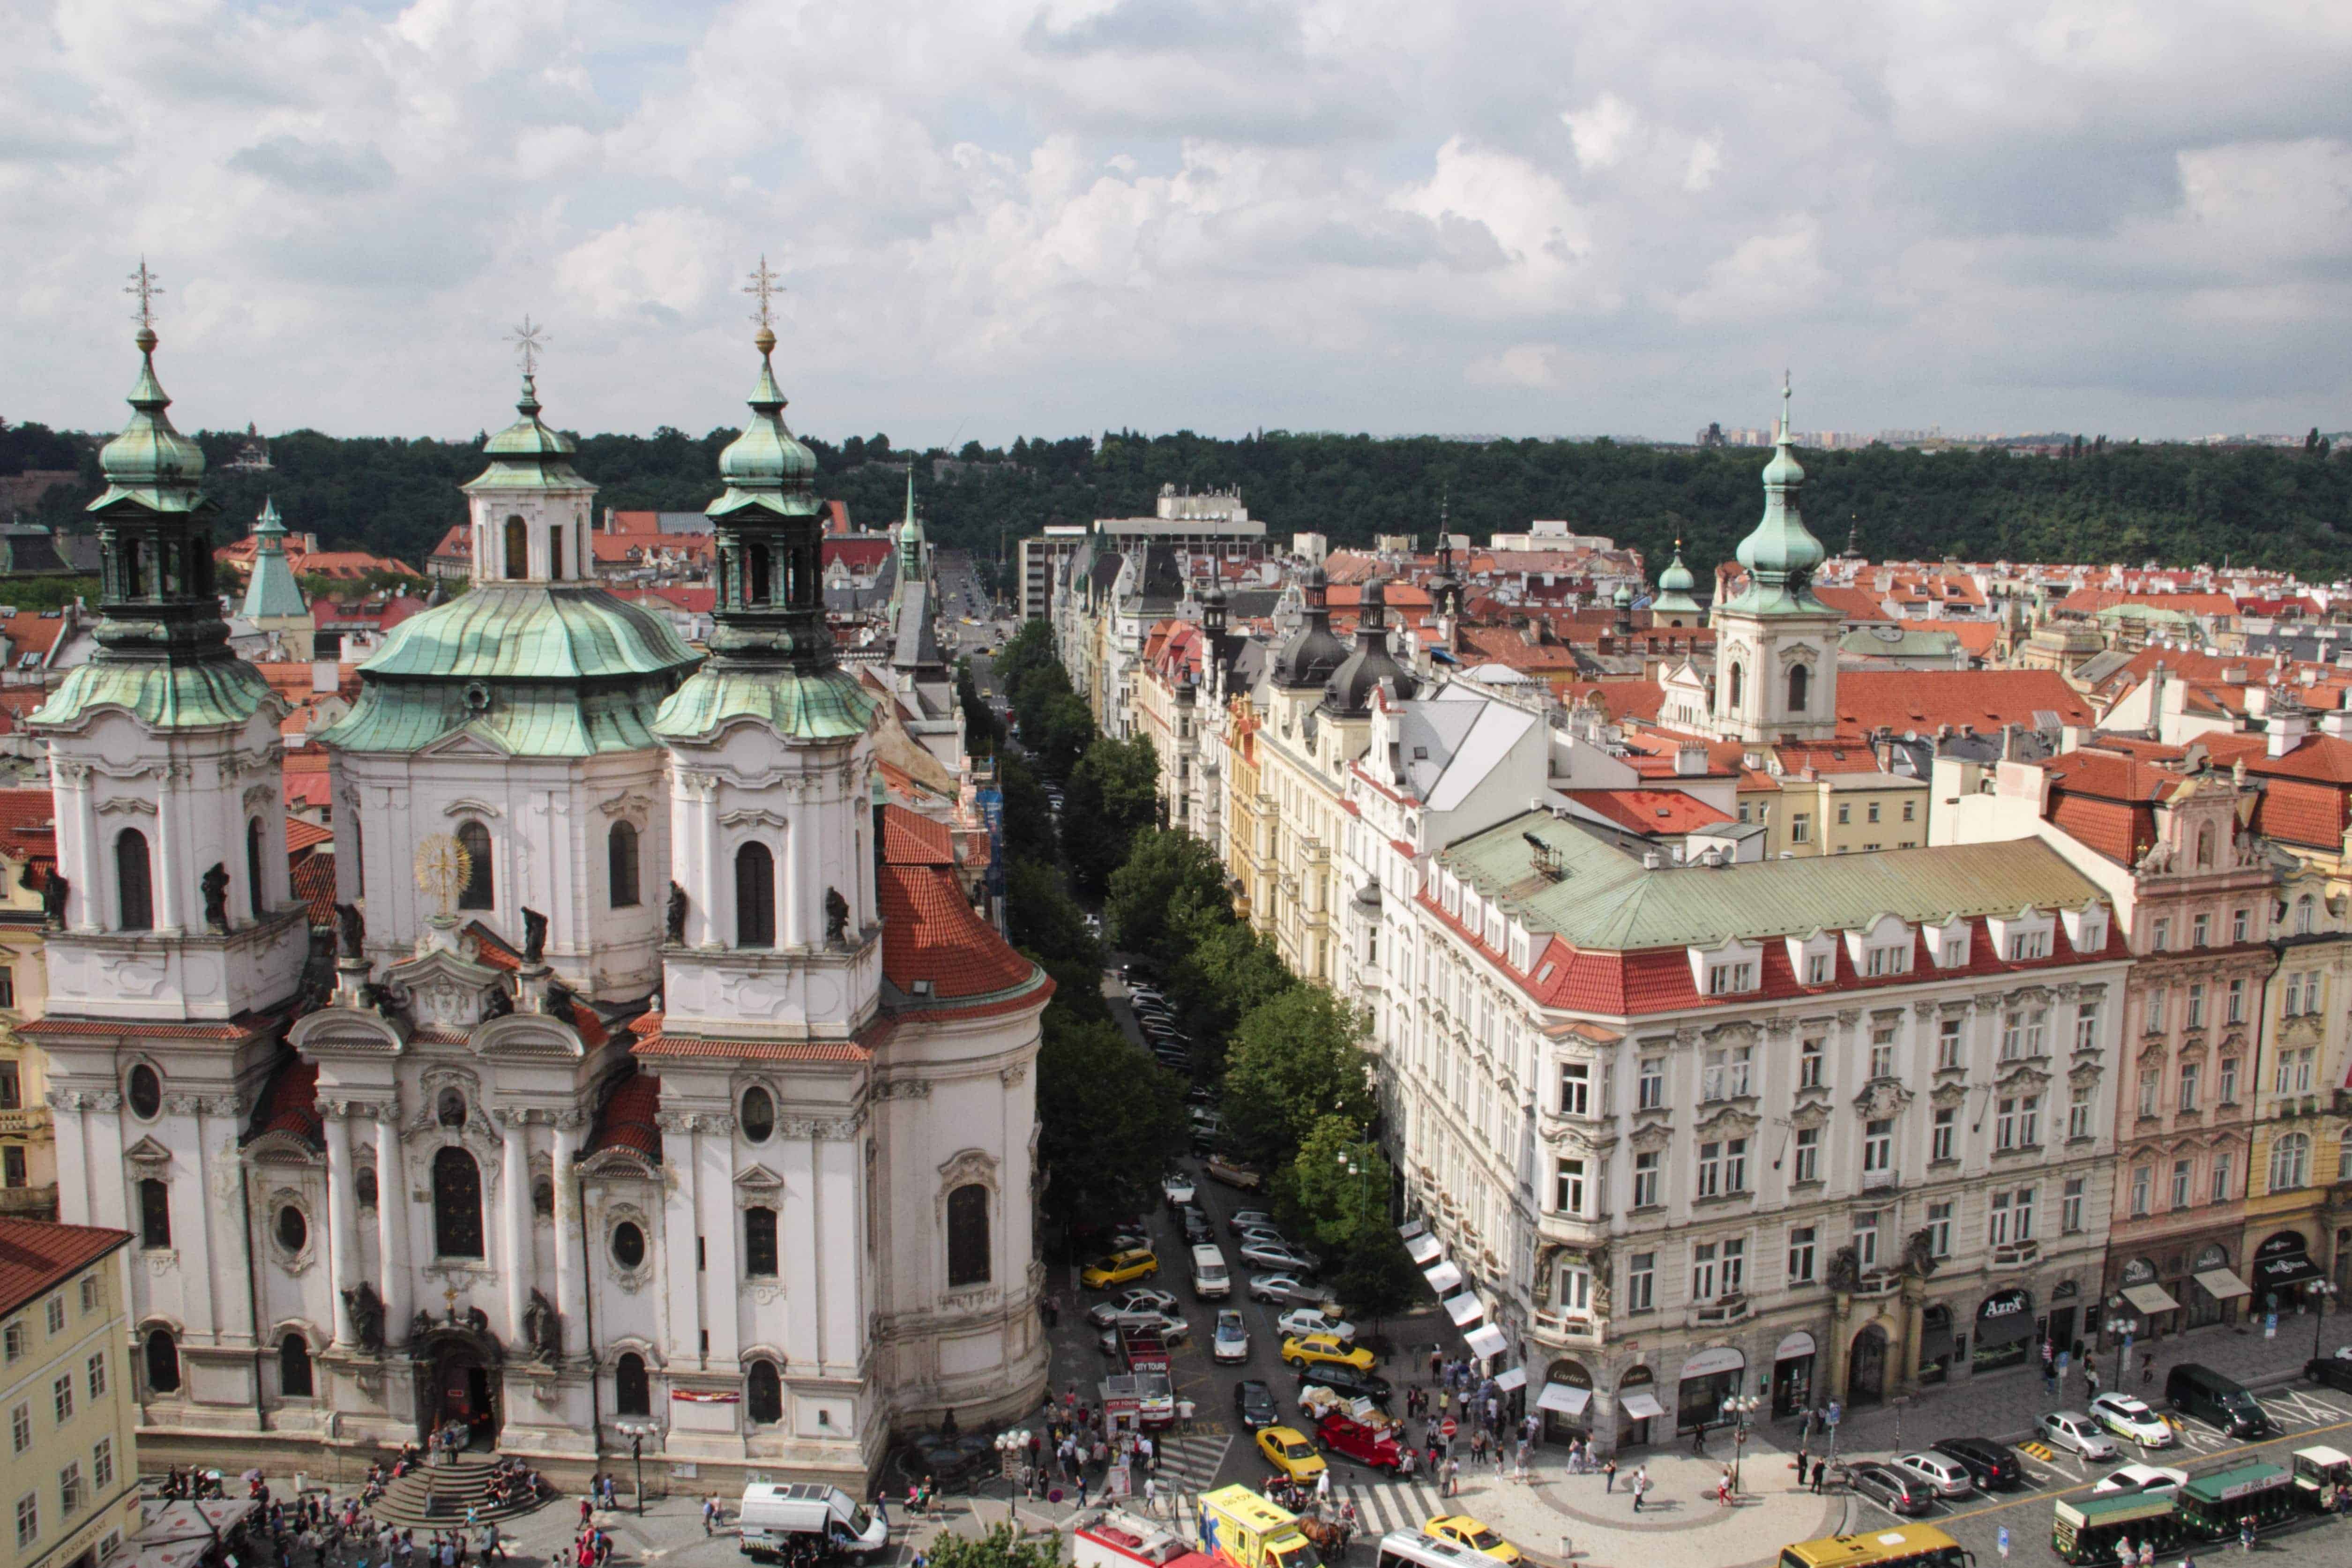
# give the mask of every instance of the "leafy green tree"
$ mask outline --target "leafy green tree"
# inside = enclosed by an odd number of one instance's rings
[[[1375,1108],[1365,1054],[1359,1043],[1369,1026],[1365,1016],[1319,986],[1301,984],[1245,1014],[1234,1029],[1228,1050],[1223,1105],[1229,1135],[1244,1157],[1266,1170],[1289,1164],[1319,1121],[1333,1116],[1358,1129],[1370,1125]]]
[[[1222,1074],[1226,1040],[1242,1016],[1299,984],[1283,963],[1272,942],[1233,916],[1229,909],[1202,907],[1181,924],[1182,954],[1166,972],[1166,994],[1187,1025],[1204,1078]]]
[[[1285,1190],[1306,1227],[1323,1247],[1350,1257],[1387,1228],[1390,1167],[1377,1145],[1365,1138],[1361,1127],[1339,1115],[1319,1118],[1301,1142],[1287,1175]]]
[[[1059,860],[1060,851],[1050,804],[1034,772],[1020,758],[1008,752],[1000,754],[997,762],[1000,790],[1003,797],[1005,848],[1009,858],[1054,863]]]
[[[1058,1001],[1046,1009],[1038,1061],[1039,1152],[1047,1173],[1046,1205],[1057,1218],[1071,1225],[1094,1225],[1140,1211],[1153,1201],[1158,1182],[1183,1149],[1186,1136],[1178,1079],[1107,1021],[1085,1021],[1069,1016]]]
[[[1066,964],[1088,966],[1098,977],[1102,957],[1100,945],[1085,922],[1083,910],[1068,896],[1057,869],[1037,861],[1015,859],[1007,866],[1006,905],[1008,934],[1015,945]]]
[[[1152,825],[1157,816],[1158,756],[1149,739],[1139,736],[1124,741],[1097,740],[1086,750],[1070,774],[1064,815],[1064,838],[1075,880],[1088,892],[1103,891],[1112,872],[1127,859],[1136,830]]]
[[[1147,954],[1166,968],[1185,952],[1183,917],[1202,908],[1230,908],[1224,887],[1224,869],[1213,847],[1181,830],[1149,828],[1136,834],[1129,858],[1109,878],[1106,909],[1112,939],[1121,950]]]
[[[1059,1534],[1019,1535],[1008,1524],[992,1527],[984,1538],[973,1538],[945,1530],[934,1538],[928,1550],[928,1562],[935,1568],[1056,1568],[1061,1562]]]
[[[1344,1265],[1332,1276],[1334,1288],[1349,1312],[1379,1321],[1402,1313],[1423,1299],[1427,1285],[1393,1228],[1382,1226],[1382,1233],[1370,1237],[1365,1246],[1349,1254]]]
[[[980,694],[968,660],[959,660],[956,675],[958,698],[965,722],[967,750],[973,755],[995,755],[1003,751],[1003,728],[994,710]]]

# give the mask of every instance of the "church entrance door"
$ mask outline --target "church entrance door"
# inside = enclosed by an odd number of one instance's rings
[[[428,1431],[438,1430],[453,1421],[466,1426],[475,1447],[495,1447],[500,1425],[492,1373],[478,1351],[464,1344],[443,1347],[434,1361],[432,1415]]]

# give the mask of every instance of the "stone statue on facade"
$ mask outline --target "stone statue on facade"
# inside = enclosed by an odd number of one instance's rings
[[[334,907],[338,943],[338,956],[343,959],[355,960],[362,958],[365,930],[362,913],[354,903],[336,903]]]
[[[363,1280],[356,1286],[344,1289],[341,1293],[352,1324],[354,1339],[362,1351],[379,1354],[384,1347],[384,1305],[371,1282]]]
[[[824,902],[826,921],[826,941],[828,944],[838,944],[845,941],[850,912],[845,900],[837,888],[828,887]]]
[[[1857,1250],[1851,1245],[1840,1248],[1831,1257],[1827,1282],[1832,1290],[1851,1293],[1860,1289],[1861,1270]]]
[[[680,885],[674,880],[669,883],[666,916],[667,940],[673,943],[683,943],[688,910],[688,894]]]
[[[230,879],[224,864],[216,861],[201,876],[200,886],[204,905],[204,920],[207,930],[219,932],[228,931],[227,900]]]
[[[562,1354],[562,1329],[559,1312],[541,1289],[534,1288],[522,1317],[523,1332],[534,1361],[551,1363],[557,1361]]]
[[[1923,1228],[1911,1233],[1906,1244],[1905,1263],[1906,1270],[1924,1279],[1934,1275],[1938,1266],[1934,1250],[1933,1238],[1928,1229]]]
[[[521,960],[524,964],[536,966],[544,963],[543,952],[549,922],[546,914],[526,908],[521,910],[525,932]]]
[[[436,1326],[429,1310],[420,1309],[415,1312],[411,1327],[411,1342],[420,1345],[427,1336],[432,1333]]]
[[[68,899],[70,886],[69,879],[54,868],[44,875],[41,890],[45,929],[64,930]]]

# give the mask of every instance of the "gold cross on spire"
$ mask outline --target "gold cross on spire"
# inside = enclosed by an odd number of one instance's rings
[[[519,361],[524,374],[528,376],[535,374],[537,357],[546,347],[543,326],[533,323],[526,312],[520,325],[505,340],[516,345]]]
[[[137,296],[139,301],[134,319],[142,330],[152,330],[152,299],[164,292],[156,277],[148,267],[142,256],[137,270],[130,276],[132,281],[121,291]]]
[[[782,290],[782,286],[777,276],[770,268],[762,253],[756,270],[748,275],[751,280],[741,291],[757,297],[758,308],[752,319],[760,328],[772,330],[772,296]]]

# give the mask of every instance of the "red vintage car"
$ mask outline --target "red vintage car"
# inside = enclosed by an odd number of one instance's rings
[[[1391,1429],[1375,1429],[1339,1413],[1324,1415],[1316,1427],[1320,1445],[1332,1453],[1377,1469],[1394,1471],[1402,1461],[1401,1448]]]

